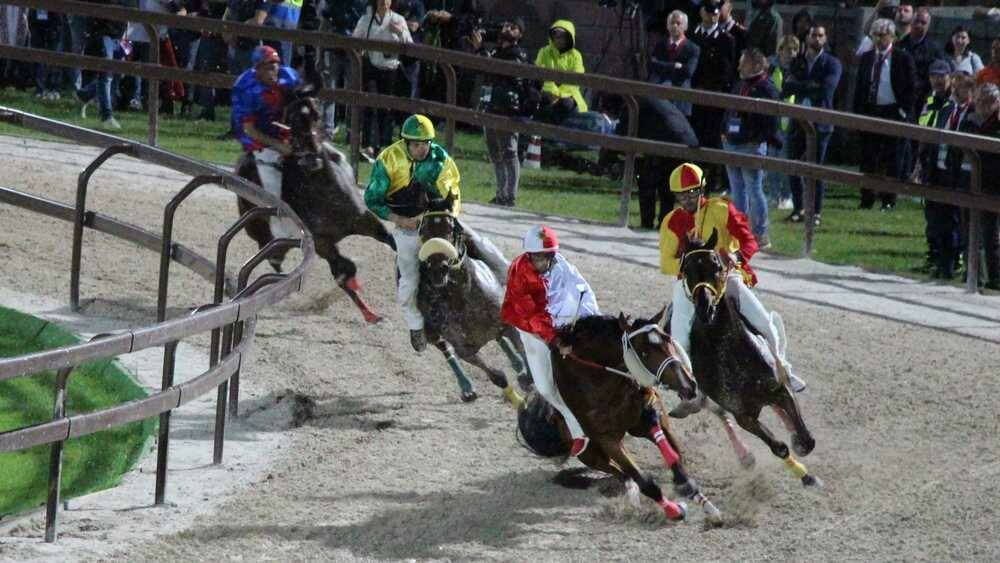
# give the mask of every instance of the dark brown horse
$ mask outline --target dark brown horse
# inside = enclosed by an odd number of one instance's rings
[[[419,256],[421,261],[417,305],[424,318],[426,338],[441,351],[458,380],[462,401],[473,401],[478,397],[456,356],[484,371],[494,385],[502,389],[508,400],[519,410],[523,405],[523,399],[502,371],[487,364],[479,354],[480,348],[492,341],[496,342],[506,354],[520,381],[527,379],[519,335],[513,328],[501,322],[500,313],[507,263],[501,253],[490,243],[459,223],[447,210],[452,208],[450,199],[431,201],[420,222],[419,232],[422,244]]]
[[[691,334],[691,362],[699,389],[723,411],[732,416],[740,427],[758,437],[768,445],[774,455],[784,460],[787,468],[807,486],[818,486],[822,483],[796,460],[785,443],[779,440],[759,419],[762,408],[771,406],[792,434],[792,447],[796,454],[805,457],[815,448],[815,441],[805,424],[794,392],[790,388],[787,376],[775,358],[779,351],[770,349],[765,339],[753,331],[739,312],[738,291],[729,280],[729,269],[715,250],[718,232],[714,231],[708,241],[689,240],[681,262],[681,280],[694,304],[694,316]]]
[[[676,494],[702,505],[707,517],[714,520],[720,517],[719,511],[702,493],[684,469],[678,442],[670,431],[668,419],[659,411],[660,399],[653,386],[665,385],[685,399],[693,398],[697,389],[678,358],[669,337],[658,324],[662,318],[663,311],[652,319],[631,322],[625,317],[593,316],[579,319],[575,324],[559,331],[562,342],[572,345],[573,352],[566,357],[553,353],[552,358],[554,380],[566,404],[573,411],[591,442],[578,459],[588,467],[617,476],[627,483],[634,482],[643,494],[657,502],[670,520],[682,520],[686,515],[686,508],[666,499],[657,483],[638,467],[625,449],[623,441],[626,434],[648,439],[657,445],[672,474]],[[527,447],[536,454],[548,457],[566,456],[570,452],[571,437],[562,417],[538,395],[529,398],[528,408],[519,415],[519,431]]]
[[[377,322],[382,319],[373,312],[359,295],[361,286],[356,277],[357,268],[351,260],[339,252],[336,244],[349,235],[368,236],[384,243],[395,250],[395,242],[383,223],[365,206],[346,157],[331,145],[320,141],[319,125],[320,115],[314,98],[302,96],[293,100],[286,106],[284,120],[291,131],[291,143],[293,154],[283,160],[282,198],[304,221],[314,238],[317,254],[328,261],[331,273],[338,284],[350,297],[368,322]],[[262,218],[248,222],[247,231],[262,249],[273,237],[267,218]],[[260,184],[255,161],[245,154],[236,165],[237,174],[250,181]],[[255,206],[242,198],[238,202],[240,214]],[[270,261],[276,271],[281,271],[283,255]]]

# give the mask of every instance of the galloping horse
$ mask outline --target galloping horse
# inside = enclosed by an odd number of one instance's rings
[[[314,238],[317,254],[328,261],[332,276],[360,310],[367,322],[374,323],[382,319],[371,310],[360,296],[360,284],[356,277],[357,268],[350,259],[340,254],[337,245],[343,238],[352,235],[364,235],[384,243],[395,251],[395,241],[381,221],[365,206],[355,182],[352,169],[345,156],[328,143],[322,142],[318,127],[320,115],[314,98],[301,95],[286,106],[283,122],[290,127],[293,154],[283,160],[282,197],[303,220]],[[247,223],[247,232],[262,248],[274,238],[267,218],[258,218]],[[255,163],[249,155],[244,155],[237,164],[237,174],[251,182],[260,183]],[[255,206],[241,197],[238,202],[241,215]],[[271,267],[280,272],[284,255],[270,259]]]
[[[522,359],[522,347],[517,331],[501,322],[500,313],[507,262],[494,246],[465,227],[448,210],[453,206],[450,194],[448,199],[439,199],[429,202],[420,222],[419,231],[422,244],[419,253],[421,263],[417,305],[425,320],[425,335],[443,354],[458,380],[463,402],[474,401],[478,396],[456,357],[460,358],[484,371],[494,385],[502,389],[508,400],[519,410],[523,407],[523,399],[502,371],[486,364],[478,352],[489,341],[498,342],[522,381],[527,365]]]
[[[581,318],[574,325],[560,330],[560,340],[572,346],[573,352],[564,358],[557,354],[552,354],[554,379],[563,399],[576,415],[591,442],[578,459],[587,466],[637,484],[641,492],[659,504],[670,520],[683,520],[687,509],[666,499],[653,479],[640,470],[624,448],[623,440],[626,433],[648,439],[658,446],[666,464],[672,470],[675,493],[701,505],[709,519],[719,519],[720,513],[687,475],[680,456],[678,442],[670,431],[668,419],[658,411],[659,395],[652,387],[665,385],[686,399],[695,397],[696,387],[676,354],[671,340],[659,324],[663,311],[652,319],[631,322],[625,317],[596,316]],[[526,446],[535,453],[547,457],[565,456],[570,452],[571,436],[561,416],[538,395],[529,398],[528,408],[520,414],[518,427]]]
[[[731,413],[739,426],[760,438],[805,486],[821,486],[822,482],[807,470],[759,419],[762,407],[770,405],[792,434],[792,447],[796,454],[805,457],[815,448],[815,441],[804,423],[795,395],[790,388],[787,376],[775,359],[778,350],[770,350],[766,340],[754,332],[739,313],[738,292],[727,282],[729,270],[715,248],[718,233],[714,230],[708,241],[689,240],[681,261],[681,280],[694,304],[695,312],[691,335],[691,361],[699,389],[724,412],[715,411],[726,422],[725,413]],[[740,452],[738,438],[733,443],[742,459],[746,451]]]

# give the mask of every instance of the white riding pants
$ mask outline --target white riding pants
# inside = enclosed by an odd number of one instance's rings
[[[777,327],[772,323],[772,318],[752,290],[746,286],[741,275],[737,272],[731,272],[727,278],[727,291],[737,290],[739,311],[752,326],[756,330],[765,337],[774,350],[780,355],[785,348],[779,339]],[[672,302],[672,311],[670,333],[675,342],[679,344],[686,353],[690,354],[690,333],[693,322],[694,310],[694,305],[685,292],[683,280],[678,280],[674,283]],[[778,357],[787,370],[791,374],[791,366],[784,357]]]
[[[554,381],[551,359],[551,352],[549,346],[541,339],[533,334],[518,329],[524,346],[527,360],[536,390],[562,415],[573,439],[585,437],[585,434],[579,422],[562,398]]]
[[[396,244],[396,263],[399,273],[397,293],[397,301],[401,307],[404,320],[410,330],[422,330],[424,326],[424,320],[417,306],[417,298],[420,276],[420,264],[418,256],[420,245],[420,238],[416,230],[402,229],[397,227],[392,234]]]
[[[275,196],[278,200],[282,200],[282,172],[281,167],[283,156],[277,150],[266,148],[255,152],[254,157],[261,182],[261,187],[270,194]],[[270,217],[269,221],[272,237],[277,238],[300,238],[300,231],[288,217]]]

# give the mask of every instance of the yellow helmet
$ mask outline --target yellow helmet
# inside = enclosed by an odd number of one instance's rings
[[[669,181],[670,192],[685,192],[706,186],[702,169],[697,165],[690,163],[683,163],[672,171]]]
[[[414,114],[407,118],[404,122],[401,128],[401,137],[407,140],[416,141],[429,141],[435,139],[435,129],[432,121],[426,116],[419,114]]]

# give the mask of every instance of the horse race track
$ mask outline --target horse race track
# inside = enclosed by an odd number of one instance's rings
[[[959,333],[1000,316],[998,298],[977,298],[977,314],[947,330],[926,329],[924,319],[894,320],[889,308],[918,306],[923,299],[908,299],[909,282],[873,284],[865,295],[879,316],[849,311],[861,294],[836,286],[842,306],[817,305],[824,296],[782,293],[782,260],[760,258],[764,302],[783,314],[790,337],[790,358],[810,387],[799,399],[818,446],[803,462],[827,484],[821,491],[805,490],[759,442],[744,434],[757,460],[756,469],[741,470],[717,420],[705,414],[674,422],[692,473],[726,517],[723,527],[709,529],[696,506],[685,524],[667,525],[651,500],[634,509],[603,480],[588,490],[567,490],[549,482],[559,468],[529,455],[514,439],[515,415],[481,373],[470,371],[481,397],[475,404],[460,403],[454,379],[437,351],[414,355],[395,302],[391,252],[373,241],[351,238],[342,247],[357,263],[367,300],[387,321],[369,327],[318,262],[302,290],[261,317],[253,360],[243,373],[245,421],[230,430],[230,439],[268,444],[258,457],[203,476],[173,465],[171,488],[187,480],[205,481],[202,496],[172,499],[178,506],[150,510],[152,475],[129,513],[66,513],[62,547],[41,549],[36,524],[24,524],[18,542],[0,536],[0,559],[112,557],[145,560],[300,559],[695,560],[995,560],[1000,558],[1000,516],[996,504],[1000,459],[1000,356],[995,329],[973,338]],[[656,246],[652,235],[558,223],[569,257],[592,283],[604,311],[650,314],[669,296],[669,284],[657,271],[622,253],[622,244],[632,241],[647,254]],[[85,240],[82,297],[91,300],[84,313],[148,325],[155,316],[157,256],[90,231]],[[0,204],[0,285],[64,302],[67,296],[70,225]],[[186,179],[118,156],[93,181],[91,208],[158,230],[165,202]],[[0,140],[5,185],[72,203],[76,178],[91,149],[29,141],[31,150],[13,149],[22,141]],[[181,208],[175,237],[212,257],[216,238],[235,216],[235,198],[211,187]],[[482,226],[510,258],[517,250],[520,235],[537,217],[487,207],[466,206],[470,223]],[[175,266],[170,293],[171,317],[211,299],[208,284]],[[668,474],[651,444],[632,442],[635,459],[667,486]],[[182,531],[153,534],[162,520],[180,521]],[[234,265],[253,252],[248,240],[241,237]],[[765,419],[781,437],[788,436],[770,413]],[[291,416],[267,416],[269,409],[291,408]],[[961,304],[962,297],[941,293],[942,303]],[[240,487],[215,491],[243,474]],[[489,347],[488,358],[500,363],[500,351]],[[207,352],[207,339],[191,344]],[[148,531],[128,538],[132,528]]]

